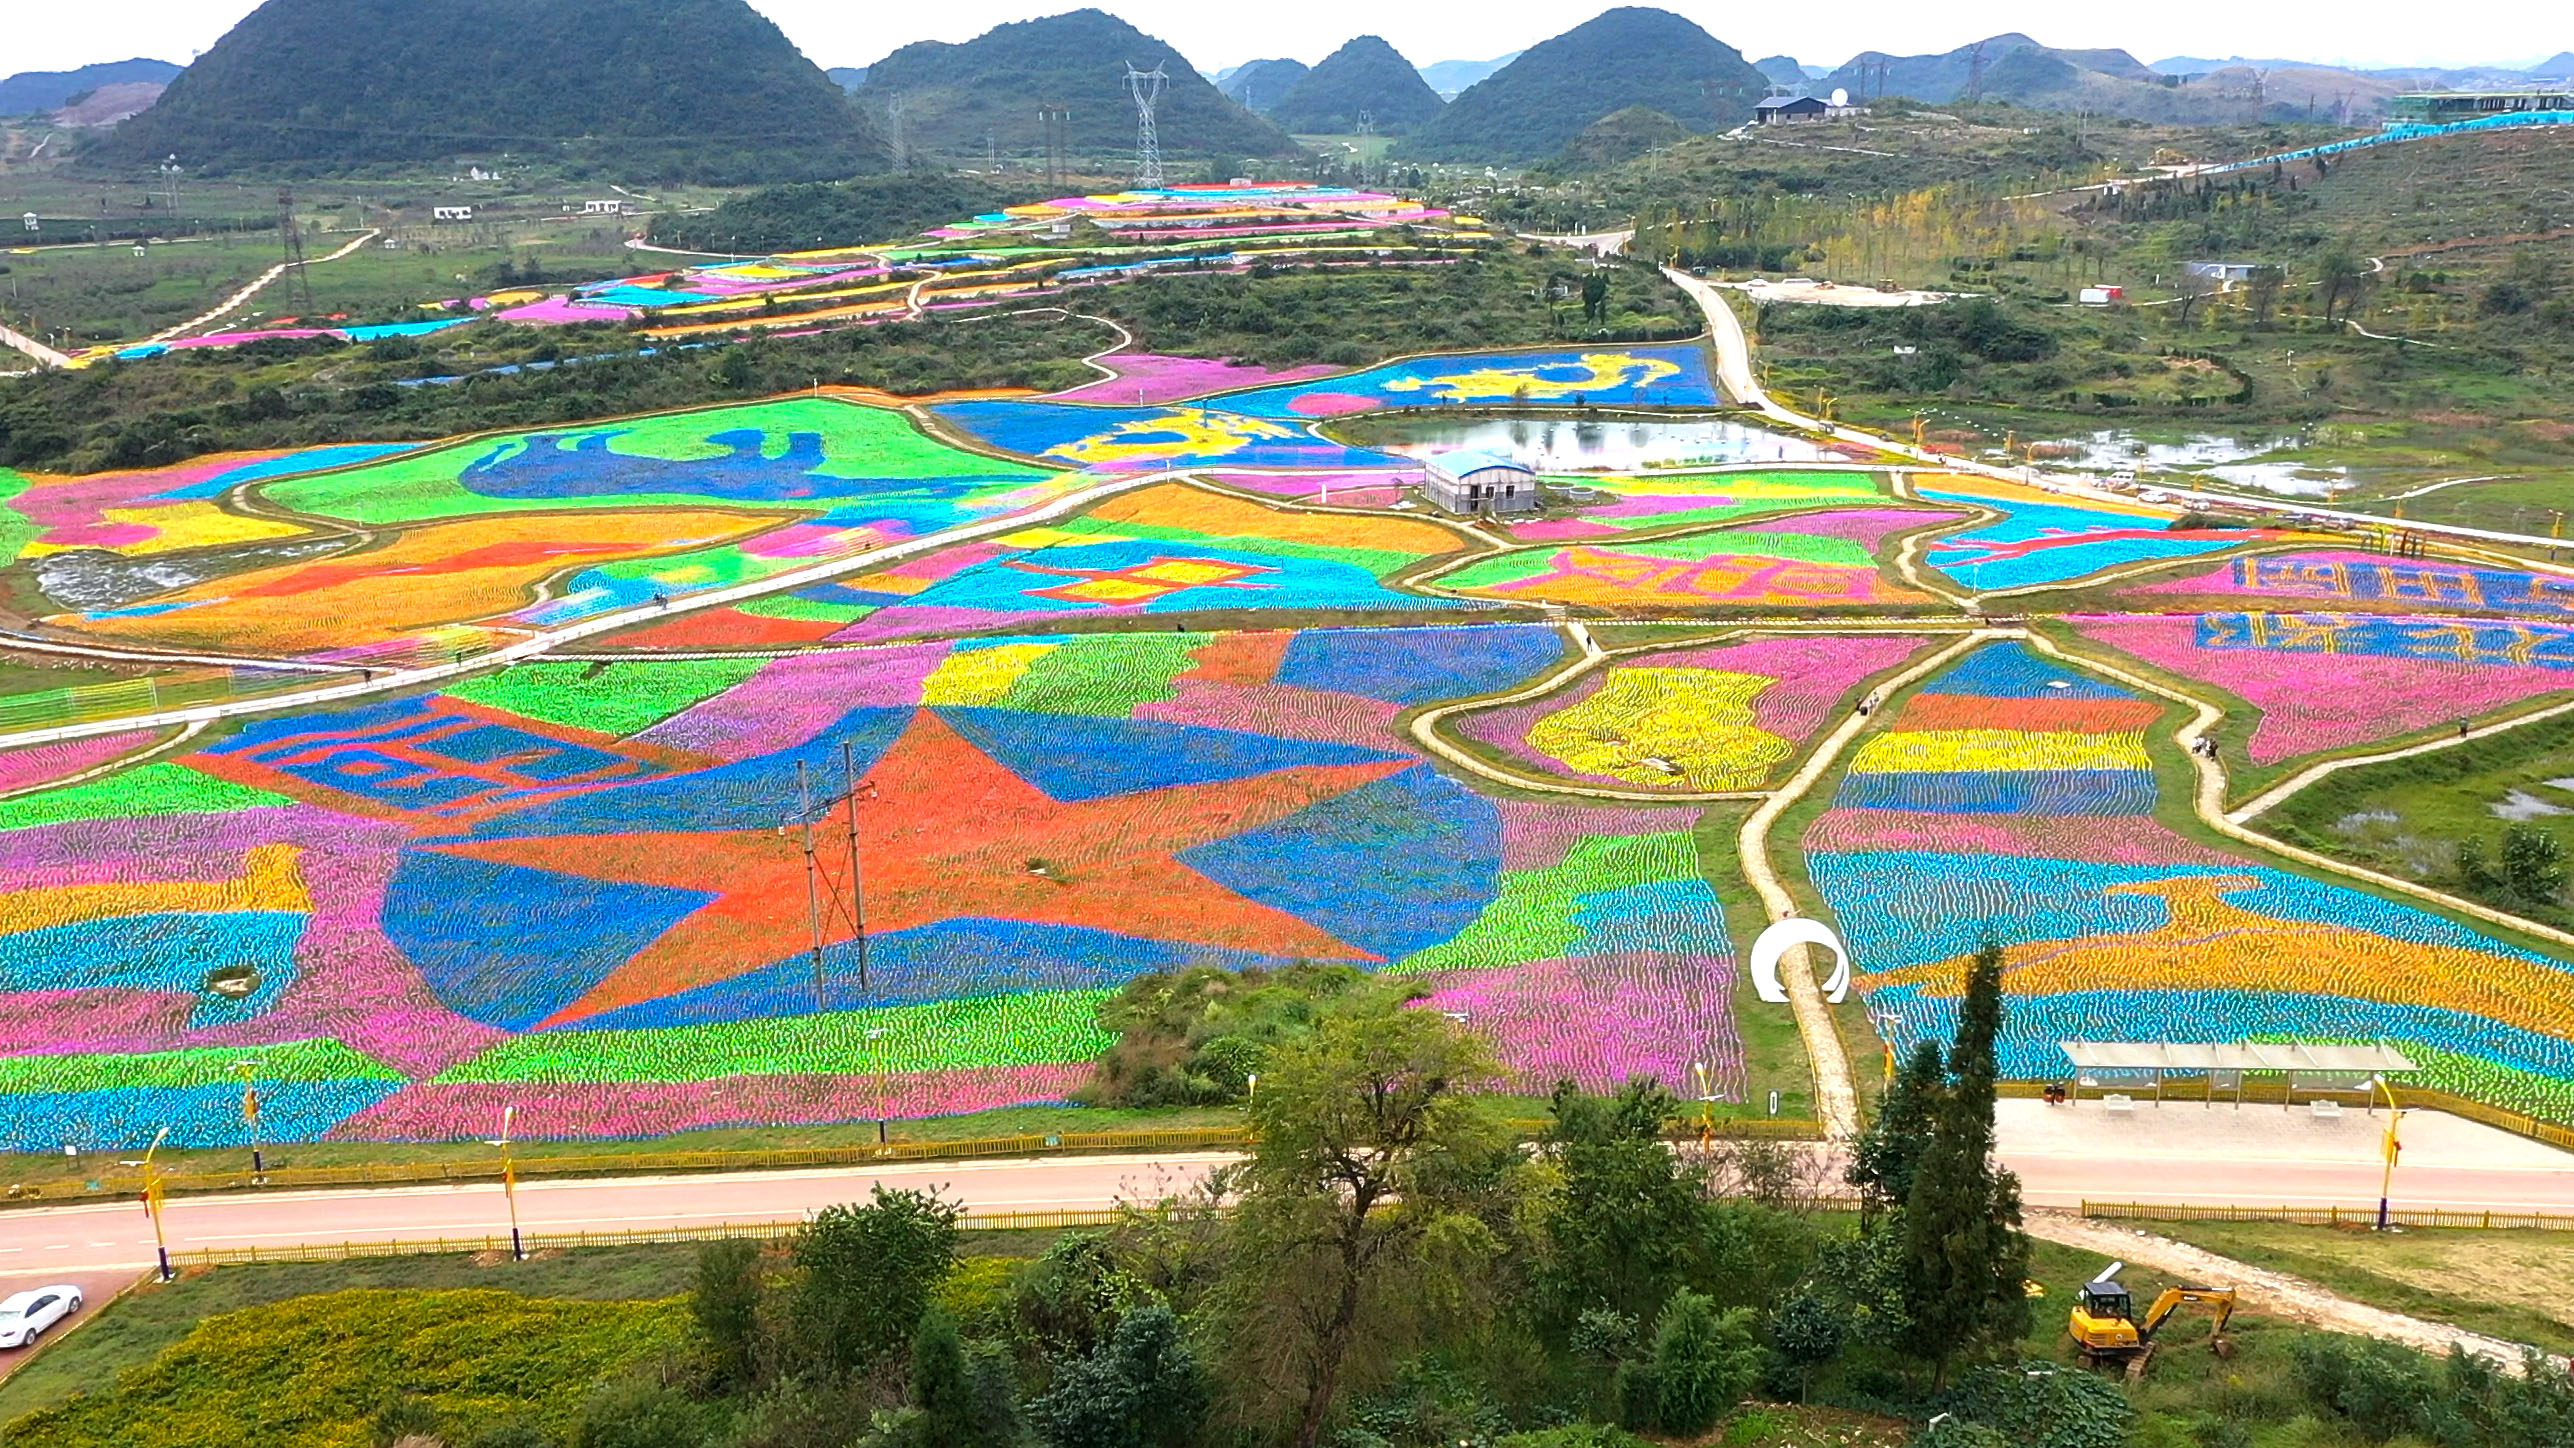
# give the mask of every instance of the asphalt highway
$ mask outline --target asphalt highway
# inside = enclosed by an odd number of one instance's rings
[[[2275,1111],[2231,1117],[2182,1108],[2143,1122],[2033,1115],[2029,1103],[2004,1103],[2002,1160],[2021,1175],[2030,1206],[2075,1207],[2085,1200],[2374,1209],[2381,1188],[2376,1126],[2360,1118],[2322,1128]],[[886,1171],[859,1169],[523,1182],[518,1190],[520,1225],[531,1235],[795,1221],[826,1205],[865,1200],[871,1186],[932,1187],[980,1212],[1079,1210],[1157,1199],[1200,1178],[1223,1154],[1203,1153],[1167,1157],[1099,1156],[913,1165]],[[165,1219],[172,1250],[505,1238],[510,1222],[499,1186],[484,1185],[239,1194],[172,1198]],[[2574,1156],[2427,1113],[2414,1113],[2406,1133],[2420,1146],[2394,1176],[2397,1207],[2574,1213]],[[153,1264],[152,1228],[136,1202],[119,1202],[0,1211],[0,1279],[138,1269]]]

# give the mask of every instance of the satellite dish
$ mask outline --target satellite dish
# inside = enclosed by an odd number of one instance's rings
[[[1829,103],[1832,107],[1839,108],[1846,107],[1849,103],[1848,90],[1841,88],[1836,88],[1831,94]]]

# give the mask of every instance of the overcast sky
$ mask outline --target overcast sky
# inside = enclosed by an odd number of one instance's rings
[[[1783,52],[1810,64],[1837,65],[1857,51],[1874,48],[1900,54],[1950,50],[1984,35],[2017,29],[2055,47],[2123,47],[2147,63],[2170,55],[2273,56],[2374,65],[2528,63],[2574,46],[2574,25],[2562,0],[2492,0],[2439,14],[2434,25],[2418,3],[2371,0],[2253,0],[2253,4],[2068,7],[2056,0],[1995,0],[1959,7],[1922,5],[1916,0],[1844,0],[1820,9],[1681,1],[1669,5],[1754,59]],[[1527,0],[1307,0],[1281,5],[1126,0],[1104,6],[1209,69],[1279,54],[1314,62],[1356,33],[1379,32],[1416,64],[1505,54],[1568,28],[1606,5],[1567,7]],[[122,0],[88,5],[9,0],[12,15],[0,23],[0,75],[148,55],[185,63],[256,6],[256,0]],[[965,40],[994,24],[1078,8],[1072,4],[986,0],[931,6],[852,3],[848,0],[751,0],[821,66],[864,65],[909,40]]]

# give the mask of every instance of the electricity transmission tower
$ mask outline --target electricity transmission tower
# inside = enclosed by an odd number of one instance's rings
[[[1065,159],[1068,142],[1070,110],[1060,105],[1041,106],[1039,114],[1044,137],[1047,182],[1051,186],[1061,185],[1066,169]]]
[[[1369,184],[1373,140],[1375,128],[1371,111],[1362,109],[1357,116],[1358,154],[1358,185],[1363,188]]]
[[[1140,188],[1157,188],[1166,184],[1156,130],[1155,109],[1167,86],[1169,78],[1159,61],[1152,71],[1139,71],[1128,62],[1126,77],[1138,111],[1138,132],[1136,185]]]
[[[291,190],[281,189],[277,194],[283,261],[291,273],[302,303],[302,311],[307,315],[316,310],[307,272],[306,257],[294,208],[294,198]]]

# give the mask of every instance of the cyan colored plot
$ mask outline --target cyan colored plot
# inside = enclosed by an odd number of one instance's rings
[[[128,1087],[76,1092],[0,1093],[0,1151],[57,1154],[67,1145],[83,1151],[136,1150],[150,1145],[160,1131],[168,1128],[167,1146],[183,1148],[246,1146],[250,1132],[241,1114],[241,1087],[236,1082],[186,1087]],[[261,1136],[268,1142],[314,1140],[403,1086],[401,1080],[361,1080],[261,1083]]]
[[[1004,614],[1101,612],[1120,607],[1160,613],[1206,610],[1351,608],[1415,610],[1456,606],[1452,602],[1389,590],[1370,569],[1349,562],[1180,541],[1118,540],[1052,546],[982,561],[897,602],[923,606],[977,608]],[[1173,561],[1229,565],[1226,577],[1203,583],[1166,582],[1160,566]]]
[[[2075,1039],[2230,1041],[2256,1038],[2379,1040],[2433,1046],[2564,1081],[2574,1078],[2574,1041],[2515,1028],[2486,1018],[2429,1006],[2374,1001],[2341,996],[2200,989],[2113,991],[2011,996],[2000,1046],[2002,1075],[2023,1078],[2065,1078],[2071,1068],[2058,1043]],[[1882,988],[1872,994],[1872,1005],[1894,1019],[1898,1052],[1920,1039],[1953,1040],[1959,997],[1926,993],[1910,985]]]
[[[310,917],[303,911],[248,910],[195,913],[136,914],[89,920],[0,935],[0,991],[67,991],[110,988],[183,995],[192,998],[191,1026],[217,1025],[249,1019],[269,1009],[296,977],[295,950]],[[257,970],[257,986],[239,999],[205,989],[207,975],[221,968],[244,966]]]

